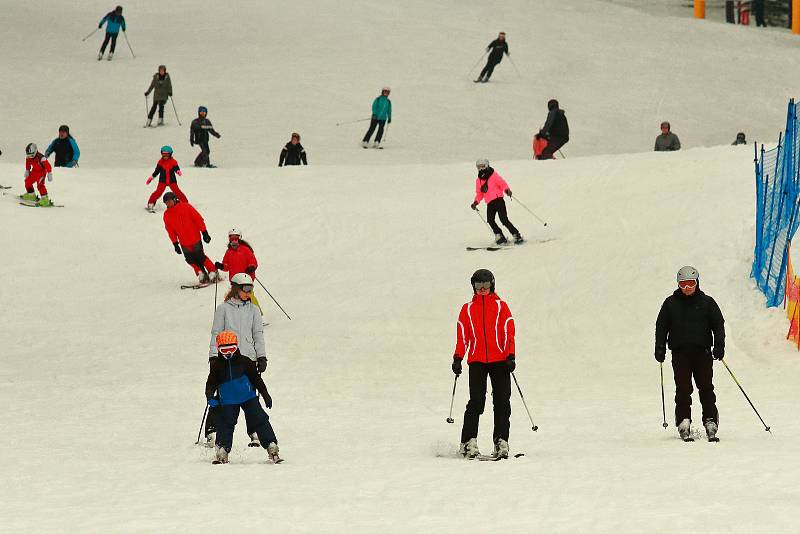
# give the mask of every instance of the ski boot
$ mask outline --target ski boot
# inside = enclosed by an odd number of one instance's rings
[[[222,447],[216,445],[216,453],[215,458],[212,463],[216,465],[217,464],[225,464],[229,463],[228,455],[228,451],[227,451]]]
[[[279,456],[279,446],[274,442],[268,443],[267,450],[269,459],[274,463],[280,463],[283,461]]]
[[[680,437],[685,441],[691,441],[695,440],[691,437],[690,426],[690,419],[684,419],[678,424],[678,429]]]
[[[110,52],[107,58],[108,61],[111,61],[113,57],[113,52]]]
[[[518,233],[513,236],[514,238],[514,244],[521,244],[525,241],[521,234]]]
[[[152,204],[148,203],[146,207],[146,210],[151,213],[155,213],[155,204]]]
[[[495,457],[500,458],[507,459],[509,456],[509,445],[507,441],[499,437],[495,442]]]
[[[374,141],[372,145],[372,148],[381,148],[380,146],[380,142],[376,141]]]
[[[38,202],[39,199],[35,193],[26,193],[22,195],[20,195],[20,199],[24,201],[31,202]]]
[[[214,448],[215,446],[215,432],[211,432],[207,434],[206,433],[204,446],[207,448]]]
[[[472,438],[465,443],[461,443],[459,449],[459,453],[466,458],[473,459],[480,455],[478,447],[476,438]]]
[[[53,204],[49,198],[48,195],[43,195],[39,200],[37,203],[37,206],[42,207],[51,207]]]
[[[152,119],[148,117],[145,127],[151,127],[152,125]]]
[[[483,81],[483,77],[479,76],[475,81],[474,79],[474,83],[479,83]]]
[[[256,433],[251,433],[253,434],[249,434],[250,440],[249,444],[248,442],[248,447],[259,447],[262,445],[261,444],[258,437]]]
[[[208,275],[205,271],[201,271],[197,273],[198,279],[198,283],[201,284],[209,284],[210,280]]]
[[[369,147],[369,143],[366,141],[362,141],[361,146],[363,147],[361,148],[367,149]]]
[[[157,124],[158,126],[162,126],[164,125],[164,121],[163,117],[159,117]]]
[[[508,241],[506,237],[501,233],[502,234],[495,234],[495,243],[498,245],[502,245],[507,243]]]
[[[716,442],[720,440],[716,436],[718,428],[718,424],[712,419],[708,419],[704,424],[706,430],[707,436],[709,442]]]
[[[103,53],[101,52],[99,53],[98,54],[97,59],[98,61],[102,60],[103,56]]]

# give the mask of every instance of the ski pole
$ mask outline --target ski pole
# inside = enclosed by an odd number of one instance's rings
[[[288,314],[271,294],[263,284],[256,276],[255,279],[261,286],[269,296],[287,317],[290,321],[292,319],[291,318]]]
[[[489,228],[493,235],[494,235],[494,232],[491,227],[488,223],[483,217],[480,213],[480,212],[477,208],[477,207],[473,209],[482,222]]]
[[[539,217],[517,198],[515,197],[508,197],[515,201],[533,216],[538,220],[543,223],[544,226],[547,226],[547,222],[543,220]]]
[[[179,119],[173,97],[170,97],[170,101],[172,102],[172,106],[176,117],[177,123],[178,121],[179,126],[182,125],[180,120]]]
[[[666,421],[665,408],[664,382],[663,371],[663,362],[659,362],[660,364],[661,378],[661,389],[662,409],[663,421],[662,425],[665,430],[668,426]]]
[[[146,116],[150,115],[149,114],[149,100],[147,95],[145,95],[146,107]]]
[[[742,393],[764,426],[766,431],[771,433],[770,427],[766,425],[766,424],[739,382],[723,358],[722,362],[736,384],[739,388]]]
[[[449,417],[445,420],[450,424],[454,423],[454,419],[452,418],[452,414],[455,394],[456,390],[457,381],[460,375],[456,375],[454,381],[453,392],[452,392],[450,408]]]
[[[129,41],[127,37],[127,35],[125,31],[123,29],[123,35],[127,44],[128,47],[131,52],[133,58],[136,58]]]
[[[218,288],[219,274],[217,270],[217,276],[215,276],[215,282],[214,303],[214,313],[216,312],[217,304],[217,296]]]
[[[558,152],[559,154],[562,158],[562,159],[566,159],[566,158],[561,150],[559,148]]]
[[[200,443],[200,439],[203,429],[209,406],[207,401],[206,404],[202,419],[201,418],[201,423],[200,428],[198,432],[198,436],[195,444],[197,445]]]
[[[371,120],[371,116],[370,118],[366,118],[354,120],[339,122],[336,123],[336,126],[350,124],[367,121]]]
[[[511,62],[519,77],[521,78],[521,74],[519,70],[513,60],[510,56],[511,55],[507,55],[508,58],[510,62]]]
[[[488,50],[486,50],[480,57],[479,59],[474,65],[468,72],[467,75],[470,75],[473,70],[479,65],[488,52]]]
[[[98,27],[99,28],[95,28],[92,32],[82,39],[82,42],[86,41],[86,40],[97,32],[100,28]]]
[[[511,373],[524,406],[529,416],[532,426],[532,431],[538,431],[538,426],[534,424],[530,411],[527,405],[520,387],[517,380],[514,372]]]
[[[388,134],[389,124],[387,123],[386,127],[385,125],[384,133],[382,137],[382,142],[385,142],[388,138]]]

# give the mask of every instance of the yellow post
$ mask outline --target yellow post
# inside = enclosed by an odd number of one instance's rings
[[[792,33],[796,34],[800,34],[800,0],[792,0]]]
[[[705,0],[694,0],[694,17],[698,19],[705,19]],[[799,0],[792,0],[797,1]]]

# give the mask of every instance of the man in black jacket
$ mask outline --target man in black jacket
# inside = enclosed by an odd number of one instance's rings
[[[692,376],[697,387],[702,408],[702,418],[709,440],[715,439],[718,426],[718,413],[713,383],[713,359],[720,360],[724,358],[725,339],[724,318],[716,302],[699,289],[699,273],[694,267],[686,266],[677,272],[678,289],[664,301],[656,321],[654,358],[659,362],[665,361],[667,344],[672,352],[672,363],[676,387],[675,400],[675,420],[681,437],[686,440],[690,439]]]
[[[486,65],[481,72],[478,79],[474,80],[476,83],[481,82],[488,82],[496,65],[502,61],[503,54],[510,55],[505,32],[500,32],[497,39],[490,43],[487,48],[489,55]]]
[[[543,138],[547,140],[547,145],[537,159],[543,160],[548,159],[554,159],[553,155],[556,152],[569,141],[569,127],[564,110],[560,109],[558,101],[554,99],[550,99],[547,104],[548,110],[548,115],[545,124],[536,136],[538,138]]]
[[[201,150],[193,164],[198,167],[205,167],[214,168],[210,161],[209,134],[214,135],[217,139],[222,136],[215,131],[211,122],[207,117],[207,108],[201,105],[198,109],[198,117],[192,121],[190,128],[190,145],[193,146],[196,144],[200,146]]]
[[[279,159],[279,167],[286,165],[308,165],[307,160],[306,153],[303,147],[300,143],[300,135],[294,131],[291,135],[291,139],[282,150]]]

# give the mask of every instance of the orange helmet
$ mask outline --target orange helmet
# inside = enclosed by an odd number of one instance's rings
[[[218,348],[221,352],[225,352],[221,349],[225,348],[231,353],[235,351],[238,346],[238,339],[236,333],[232,331],[227,330],[219,333],[216,337],[216,341]]]

